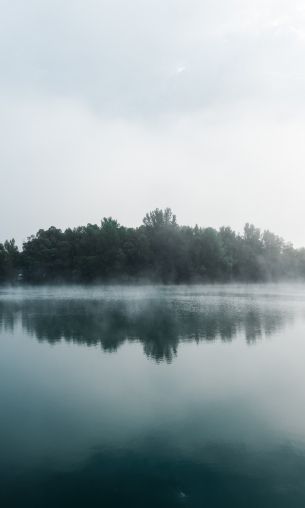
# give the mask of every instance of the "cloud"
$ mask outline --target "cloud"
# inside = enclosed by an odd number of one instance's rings
[[[2,145],[0,156],[1,197],[0,206],[1,221],[0,240],[14,236],[20,241],[39,228],[53,224],[62,227],[97,221],[105,215],[114,215],[124,224],[137,225],[146,211],[157,206],[172,206],[182,223],[220,226],[225,222],[240,230],[246,220],[254,222],[300,244],[305,244],[301,221],[305,211],[303,196],[305,155],[302,138],[304,107],[304,52],[305,10],[298,0],[133,0],[129,2],[121,0],[44,0],[0,0],[0,67],[1,71],[0,130]]]
[[[73,0],[47,2],[13,0],[3,3],[0,43],[4,49],[0,58],[4,87],[31,92],[35,89],[43,93],[80,98],[101,114],[111,116],[139,117],[148,120],[157,114],[196,111],[219,102],[235,102],[244,97],[252,97],[256,100],[268,100],[268,96],[274,93],[282,98],[286,92],[279,83],[271,82],[265,76],[272,72],[289,76],[304,60],[304,47],[301,43],[305,25],[305,15],[298,2],[250,1],[225,0],[202,2],[198,0],[154,0],[126,2],[122,0],[104,1],[89,0],[85,1]],[[170,79],[171,69],[176,68],[177,75],[182,72],[187,64],[188,71],[181,82],[174,84]],[[301,90],[293,90],[302,99]]]

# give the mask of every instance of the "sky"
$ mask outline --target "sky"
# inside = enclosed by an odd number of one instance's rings
[[[299,246],[305,246],[305,92],[305,2],[295,0],[28,0],[0,0],[0,241],[13,237],[20,243],[41,228],[52,226],[63,228],[100,222],[101,218],[112,216],[125,225],[137,227],[148,210],[170,206],[176,214],[179,224],[219,227],[226,224],[241,232],[246,221],[272,231]]]

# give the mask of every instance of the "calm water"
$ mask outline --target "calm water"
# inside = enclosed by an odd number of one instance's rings
[[[80,288],[0,289],[0,505],[4,507],[56,508],[65,507],[222,507],[290,507],[305,507],[305,286],[214,286],[143,288]]]

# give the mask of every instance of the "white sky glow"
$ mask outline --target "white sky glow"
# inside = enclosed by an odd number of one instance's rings
[[[0,134],[1,138],[0,163],[0,241],[14,236],[19,243],[39,229],[54,225],[62,228],[100,221],[103,216],[113,216],[126,225],[138,225],[147,211],[156,207],[171,206],[181,224],[213,226],[229,225],[240,232],[245,222],[252,222],[263,229],[269,229],[298,246],[305,245],[305,155],[304,132],[305,104],[305,4],[295,0],[61,0],[0,0]]]

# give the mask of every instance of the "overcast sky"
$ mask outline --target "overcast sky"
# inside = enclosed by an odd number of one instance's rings
[[[54,225],[62,228],[100,221],[103,216],[113,216],[126,225],[139,225],[147,210],[169,206],[176,212],[179,224],[211,226],[229,225],[241,232],[245,222],[252,222],[263,229],[269,229],[300,246],[305,244],[305,2],[294,0],[0,0],[0,241],[14,236],[19,243],[40,228]]]

